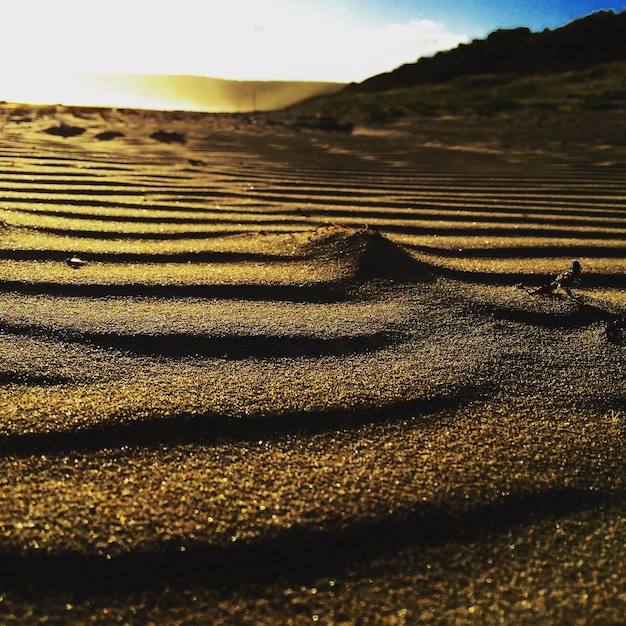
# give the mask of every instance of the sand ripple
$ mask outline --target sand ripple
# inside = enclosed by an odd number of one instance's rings
[[[624,152],[620,146],[562,151],[520,145],[485,149],[401,134],[339,134],[248,125],[240,118],[93,110],[81,113],[82,134],[65,138],[44,133],[52,122],[43,115],[18,125],[6,122],[0,146],[0,349],[0,613],[3,623],[63,622],[256,623],[480,623],[617,623],[626,609],[624,471],[626,398],[624,346],[607,341],[605,328],[626,306],[624,267]],[[583,282],[572,295],[531,296],[526,289],[567,268],[574,257],[583,265]],[[161,127],[185,135],[186,143],[158,144],[149,135]],[[72,111],[58,108],[53,123],[72,124]],[[118,131],[108,142],[97,141],[97,133]]]

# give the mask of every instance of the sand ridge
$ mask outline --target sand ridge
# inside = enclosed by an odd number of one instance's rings
[[[607,340],[606,325],[624,311],[622,147],[538,151],[520,140],[515,149],[449,150],[444,141],[404,133],[347,135],[252,124],[249,118],[174,114],[54,110],[21,124],[6,123],[2,140],[0,264],[0,588],[2,623],[74,622],[121,623],[618,623],[624,611],[624,498],[625,346]],[[583,266],[582,283],[571,295],[532,296],[527,289],[566,269],[576,257]],[[66,139],[42,131],[62,121],[86,131]],[[164,144],[149,137],[160,128],[185,134],[185,143]],[[99,142],[96,133],[120,129],[125,135]],[[66,261],[74,256],[85,262],[74,269]]]

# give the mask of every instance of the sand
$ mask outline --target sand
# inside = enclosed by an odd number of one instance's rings
[[[257,624],[619,624],[626,612],[625,396],[626,346],[607,339],[606,326],[626,309],[624,197],[626,189],[623,125],[613,128],[614,143],[592,141],[570,129],[564,141],[557,118],[551,129],[523,118],[424,120],[409,126],[335,133],[254,117],[56,108],[13,109],[6,104],[1,152],[0,315],[0,623]],[[570,294],[530,295],[529,290],[568,268],[575,258],[583,265],[582,281]],[[150,136],[157,131],[182,135],[185,141],[161,142]],[[81,133],[49,134],[48,128],[82,127]]]

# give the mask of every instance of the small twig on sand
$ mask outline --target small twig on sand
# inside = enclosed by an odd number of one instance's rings
[[[537,288],[533,289],[528,292],[532,295],[553,295],[557,290],[562,289],[570,297],[574,297],[571,292],[571,288],[580,284],[580,276],[582,272],[580,262],[575,260],[568,271],[559,274],[550,282],[544,284]]]

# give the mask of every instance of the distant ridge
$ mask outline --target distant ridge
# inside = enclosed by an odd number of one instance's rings
[[[348,85],[343,91],[376,92],[427,84],[442,83],[462,76],[484,74],[538,75],[585,69],[603,63],[626,60],[626,12],[600,11],[556,29],[533,33],[527,28],[494,31],[485,39],[463,44],[452,50],[438,53],[434,56],[420,59],[415,63],[404,65],[391,72],[372,77],[358,84]]]
[[[335,93],[345,85],[340,83],[305,81],[241,81],[199,76],[177,75],[107,74],[91,75],[86,78],[91,86],[103,92],[99,100],[104,104],[109,104],[107,97],[113,105],[117,100],[142,98],[146,101],[152,101],[159,108],[212,112],[237,112],[268,111],[282,108],[314,96]]]

